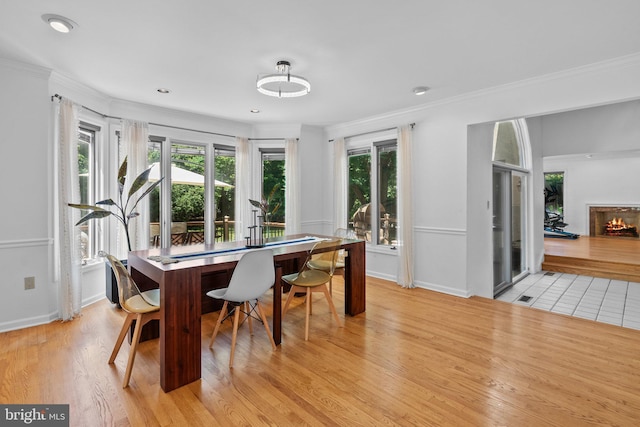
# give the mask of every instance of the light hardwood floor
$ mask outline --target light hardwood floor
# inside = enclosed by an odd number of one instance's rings
[[[464,299],[420,289],[403,289],[391,283],[369,278],[367,289],[367,312],[356,317],[345,317],[345,328],[337,328],[321,295],[314,304],[310,341],[304,342],[304,308],[299,297],[283,321],[283,344],[273,353],[263,328],[256,327],[252,339],[245,324],[239,334],[233,370],[228,368],[231,323],[226,321],[212,351],[206,347],[218,313],[204,315],[202,343],[202,379],[166,394],[159,387],[159,356],[157,340],[140,344],[129,388],[121,389],[128,348],[126,342],[114,365],[106,364],[124,315],[105,300],[86,308],[81,317],[71,322],[51,324],[0,334],[0,403],[70,403],[71,426],[217,426],[379,425],[462,426],[535,426],[638,425],[640,418],[640,331],[614,326],[476,297]],[[334,282],[334,297],[339,311],[344,307],[339,278]]]

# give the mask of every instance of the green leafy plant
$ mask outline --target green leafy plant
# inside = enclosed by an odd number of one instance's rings
[[[124,227],[129,251],[132,250],[129,232],[129,228],[130,220],[141,215],[135,211],[142,199],[150,193],[161,183],[164,178],[152,183],[136,199],[135,194],[140,190],[148,183],[151,166],[146,170],[136,177],[129,189],[125,201],[124,196],[124,192],[127,175],[128,162],[126,156],[119,169],[117,178],[118,182],[119,196],[118,203],[114,202],[111,198],[100,201],[93,205],[79,204],[69,203],[68,206],[83,210],[90,210],[91,212],[80,219],[75,225],[80,225],[92,219],[98,219],[113,215]]]
[[[270,207],[273,198],[280,186],[279,184],[275,184],[267,197],[262,197],[261,201],[249,199],[249,202],[255,207],[261,210],[263,216],[265,221],[268,221],[269,216],[273,215],[277,212],[280,207],[281,203],[280,202],[276,203],[274,207]]]

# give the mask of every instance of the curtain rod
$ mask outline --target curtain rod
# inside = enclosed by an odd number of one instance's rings
[[[398,126],[397,126],[389,128],[376,130],[350,135],[343,137],[345,139],[353,138],[355,137],[367,135],[376,133],[385,132],[391,130],[398,129]],[[415,123],[410,123],[409,126],[413,129],[415,125]],[[333,142],[335,140],[330,138],[329,142]]]
[[[238,136],[232,135],[219,133],[188,128],[158,123],[149,122],[148,124],[151,125],[189,131],[219,136],[232,138],[236,138]],[[83,105],[79,106],[84,109],[94,113],[104,118],[116,119],[117,120],[123,120],[122,117],[113,116],[102,113],[99,112]],[[284,140],[287,138],[248,138],[248,140]],[[63,97],[56,93],[50,97],[52,102],[57,98],[62,101]],[[297,137],[296,140],[300,140]]]

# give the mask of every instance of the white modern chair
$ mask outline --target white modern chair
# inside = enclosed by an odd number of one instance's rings
[[[209,343],[211,349],[223,320],[233,315],[233,329],[229,367],[233,366],[235,347],[240,318],[240,311],[244,312],[249,323],[250,334],[253,333],[251,320],[253,313],[257,311],[260,320],[263,324],[274,351],[276,347],[263,309],[258,299],[273,286],[275,279],[275,271],[272,249],[260,249],[245,253],[235,267],[228,287],[207,292],[207,296],[217,299],[225,300]],[[233,309],[228,310],[230,303]]]
[[[139,341],[142,327],[148,322],[155,319],[160,319],[160,298],[159,289],[155,289],[143,292],[140,291],[124,265],[115,257],[111,255],[106,255],[116,278],[119,294],[119,301],[122,308],[127,314],[119,335],[117,339],[108,363],[113,364],[122,344],[124,339],[131,326],[132,322],[136,321],[130,349],[128,362],[123,383],[123,389],[128,386]]]

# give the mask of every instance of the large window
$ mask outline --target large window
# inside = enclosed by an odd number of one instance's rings
[[[93,205],[96,201],[97,186],[96,171],[96,135],[100,128],[81,121],[78,133],[78,174],[80,193],[80,203],[83,204]],[[80,226],[81,240],[81,254],[83,264],[96,257],[97,250],[99,244],[98,221],[87,221]],[[88,211],[82,211],[82,217],[90,212]]]
[[[171,185],[156,188],[150,195],[150,218],[149,233],[151,246],[170,246],[162,242],[162,224],[170,224],[170,229],[167,233],[172,245],[184,245],[205,243],[207,234],[214,241],[234,241],[235,179],[235,150],[231,147],[202,143],[170,142],[161,137],[151,135],[149,144],[148,161],[152,168],[150,176],[151,181],[159,178],[164,170],[162,156],[168,143],[170,160]],[[213,190],[207,188],[205,176],[213,169]],[[163,206],[170,210],[170,214],[163,215],[162,210]],[[161,201],[164,194],[170,202],[166,205]]]
[[[266,220],[265,237],[274,237],[284,235],[285,225],[285,154],[284,149],[261,149],[262,175],[262,193],[264,200],[268,206],[267,216]]]
[[[366,147],[349,150],[348,155],[349,179],[348,204],[348,227],[354,231],[357,237],[374,244],[385,245],[395,245],[397,241],[397,148],[396,139],[372,143]]]

